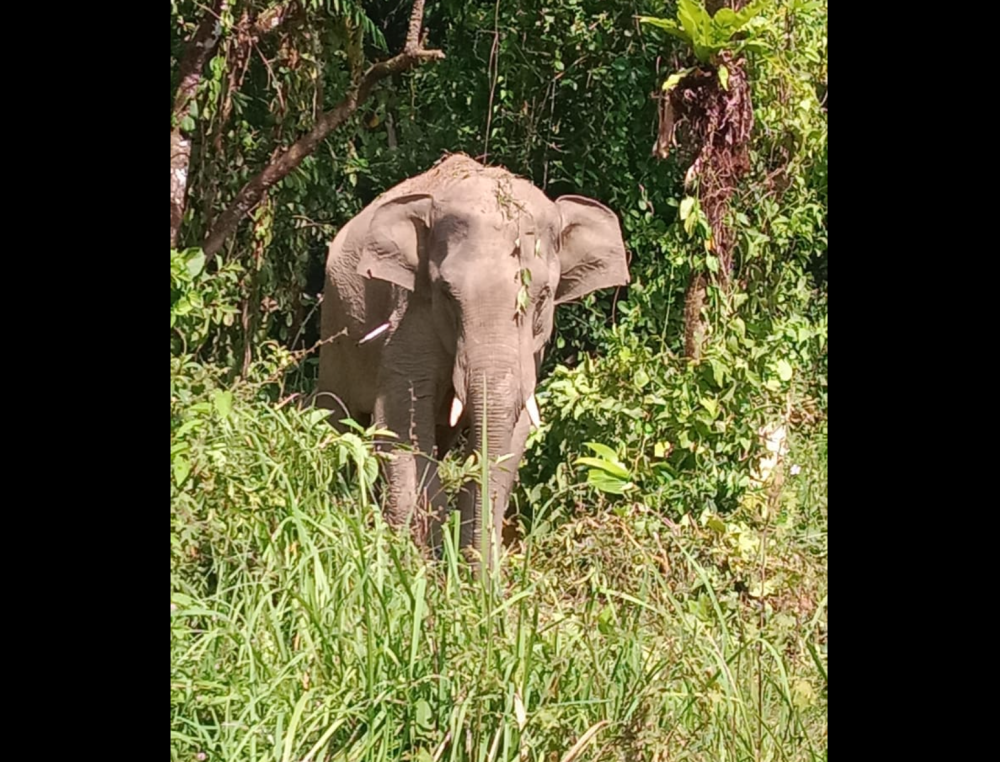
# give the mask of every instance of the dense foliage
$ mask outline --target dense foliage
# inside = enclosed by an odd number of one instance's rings
[[[368,495],[377,464],[366,432],[333,435],[321,412],[274,403],[269,384],[242,383],[228,389],[201,366],[175,363],[172,406],[171,617],[171,760],[571,760],[574,747],[590,760],[825,759],[826,645],[825,443],[795,438],[791,456],[801,469],[766,520],[754,509],[726,518],[710,512],[671,523],[642,503],[628,503],[537,529],[510,558],[499,590],[471,580],[457,548],[457,521],[451,521],[443,563],[428,566],[409,541],[390,534]],[[251,370],[267,377],[281,367],[277,364]]]
[[[265,194],[213,258],[199,247],[241,189],[345,97],[365,63],[388,58],[403,48],[412,5],[398,0],[235,0],[211,3],[171,0],[173,131],[191,144],[183,219],[171,258],[172,514],[172,758],[249,759],[560,759],[587,730],[599,726],[580,753],[592,759],[818,759],[825,756],[825,485],[827,270],[826,0],[774,0],[753,3],[737,33],[709,23],[684,27],[698,3],[639,0],[429,0],[424,15],[427,43],[447,55],[382,80],[341,126]],[[552,197],[572,192],[600,199],[620,215],[630,258],[631,285],[561,308],[538,396],[544,426],[532,435],[515,498],[526,535],[508,572],[505,604],[468,579],[452,561],[435,569],[386,532],[373,505],[376,464],[370,430],[336,436],[298,403],[312,389],[323,261],[335,231],[382,191],[438,161],[444,151],[465,151],[529,177]],[[753,115],[744,172],[730,189],[721,221],[689,173],[696,151],[687,141],[661,145],[661,99],[696,69],[718,77],[713,92],[725,94],[731,61],[739,61]],[[685,294],[699,276],[705,284],[698,360],[685,350]],[[199,32],[218,37],[188,102],[180,103],[185,60]],[[762,469],[766,433],[790,432],[771,443],[781,457]],[[731,269],[716,247],[720,223],[731,233]],[[201,24],[210,10],[219,10],[218,26]],[[443,470],[457,483],[458,463]]]

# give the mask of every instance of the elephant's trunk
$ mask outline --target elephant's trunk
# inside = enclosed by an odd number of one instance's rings
[[[493,522],[493,537],[484,531],[485,518],[482,493],[475,481],[463,486],[459,498],[462,521],[461,546],[468,553],[486,559],[491,567],[494,560],[494,540],[499,542],[504,515],[523,445],[518,446],[514,434],[525,399],[522,388],[519,351],[506,352],[493,343],[487,356],[480,358],[471,358],[466,375],[465,395],[470,426],[468,452],[485,452],[490,464],[487,489]],[[497,459],[506,455],[512,456],[497,465]]]

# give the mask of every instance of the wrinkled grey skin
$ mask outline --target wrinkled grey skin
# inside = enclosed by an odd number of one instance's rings
[[[447,506],[433,458],[442,459],[460,430],[468,429],[468,453],[482,449],[484,426],[491,467],[489,484],[495,541],[483,544],[481,498],[474,483],[460,490],[461,546],[477,569],[479,557],[494,562],[503,520],[531,422],[524,406],[533,395],[545,345],[552,333],[554,305],[629,282],[625,250],[617,216],[597,201],[567,195],[553,202],[532,184],[499,168],[488,168],[459,153],[383,194],[344,227],[330,245],[322,310],[320,369],[317,404],[343,414],[333,395],[364,425],[372,420],[397,434],[404,449],[388,444],[386,518],[393,527],[409,526],[417,507],[430,508],[420,536],[436,546]],[[531,271],[527,309],[517,308],[523,268]],[[449,426],[449,415],[456,395],[465,408],[455,427]],[[388,330],[359,345],[364,337],[387,322]],[[499,465],[494,460],[500,455],[512,456]]]

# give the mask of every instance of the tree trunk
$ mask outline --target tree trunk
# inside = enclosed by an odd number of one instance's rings
[[[191,150],[191,138],[183,129],[183,122],[189,114],[192,100],[202,80],[204,66],[217,45],[221,34],[220,16],[227,6],[229,0],[214,0],[211,10],[206,12],[186,48],[179,66],[180,81],[174,100],[172,112],[171,147],[171,249],[176,247],[185,209]]]
[[[693,272],[685,295],[684,318],[685,357],[699,363],[701,356],[702,344],[706,330],[706,326],[703,311],[707,290],[707,277],[703,271]]]

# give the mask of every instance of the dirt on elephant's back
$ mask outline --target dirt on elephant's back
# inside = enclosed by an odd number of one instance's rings
[[[515,176],[504,168],[485,166],[464,153],[455,153],[447,155],[436,164],[423,173],[405,180],[382,194],[380,198],[393,197],[414,193],[420,193],[432,190],[440,192],[452,184],[465,179],[474,174],[480,174],[497,179],[511,178]]]

